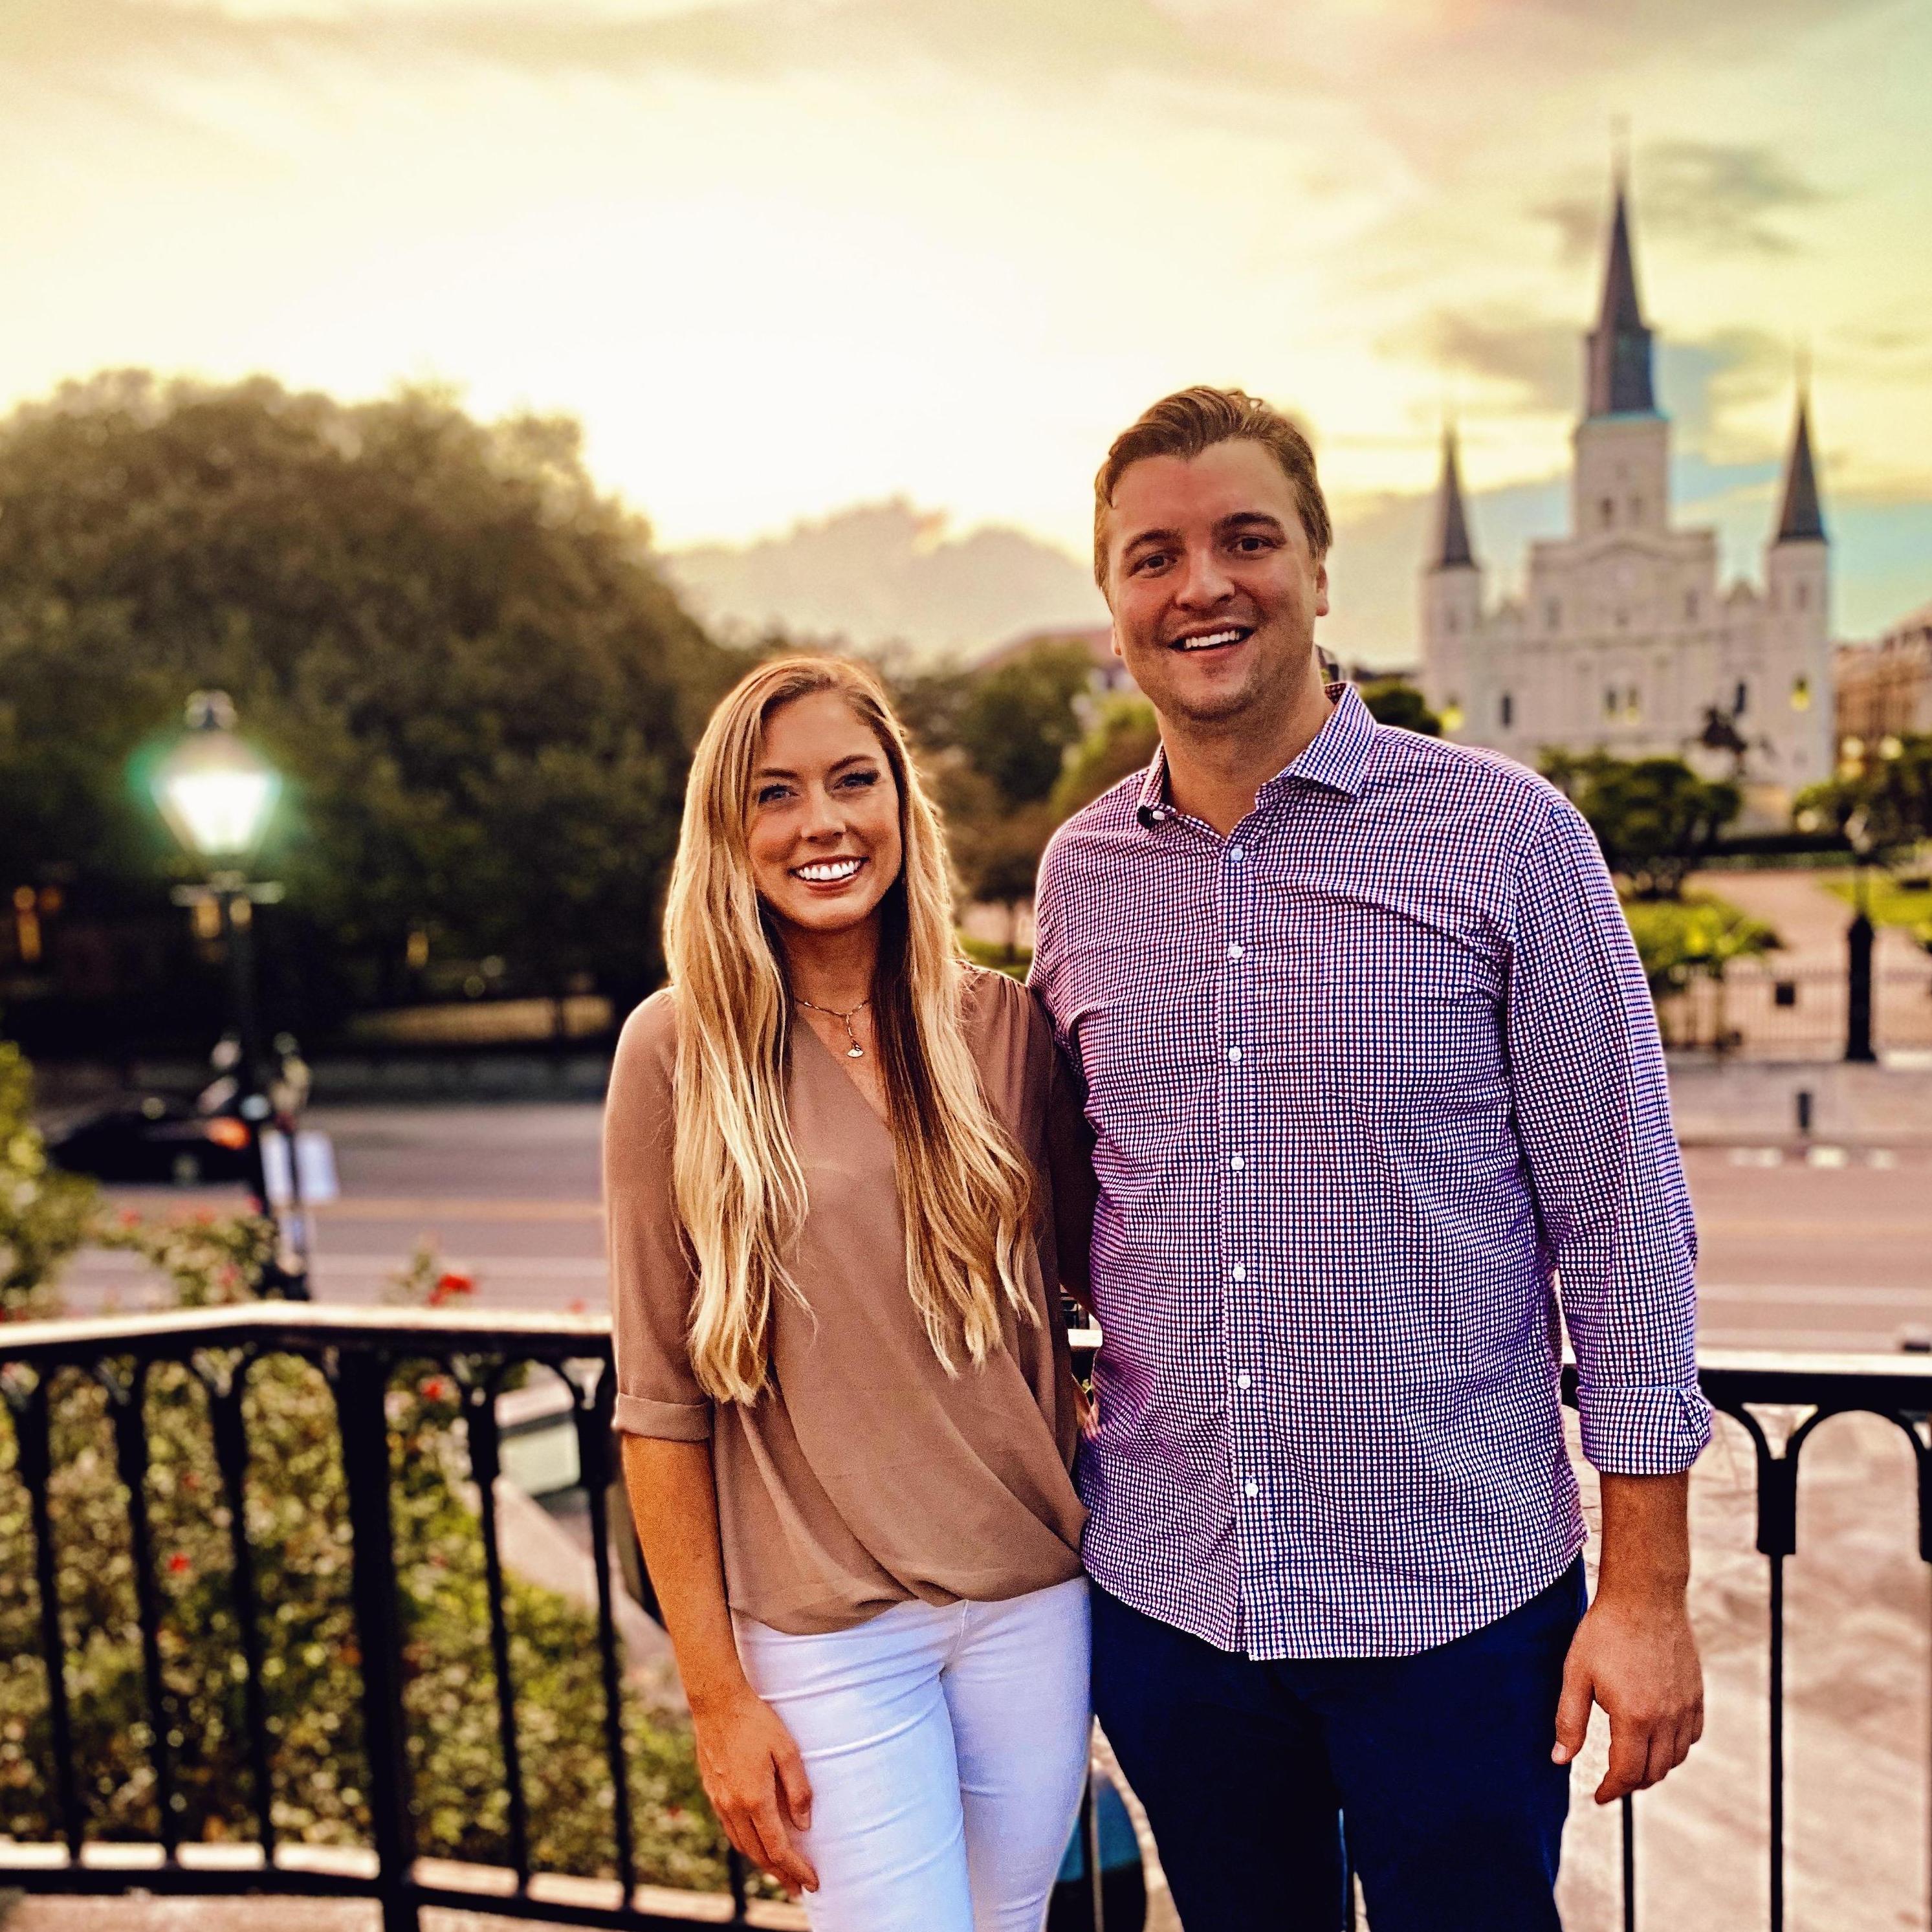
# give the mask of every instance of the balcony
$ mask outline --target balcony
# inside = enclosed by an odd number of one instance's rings
[[[724,1850],[698,1796],[676,1701],[626,1588],[613,1512],[608,1326],[602,1318],[254,1304],[0,1328],[0,1884],[38,1893],[192,1898],[264,1892],[375,1905],[385,1932],[405,1932],[433,1906],[496,1919],[640,1929],[802,1923]],[[1932,1563],[1932,1363],[1921,1357],[1712,1354],[1702,1376],[1724,1422],[1694,1485],[1699,1618],[1711,1681],[1712,1726],[1691,1762],[1663,1789],[1601,1815],[1579,1800],[1566,1855],[1564,1911],[1572,1928],[1922,1924],[1927,1894],[1925,1564]],[[517,1574],[512,1472],[561,1451],[580,1497],[588,1550],[582,1607]],[[1058,1901],[1054,1924],[1103,1924],[1105,1902],[1079,1885]]]

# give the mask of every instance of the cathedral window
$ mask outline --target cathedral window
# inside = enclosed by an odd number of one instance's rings
[[[1604,695],[1604,708],[1606,718],[1614,718],[1620,709],[1618,692],[1615,686],[1606,686]]]
[[[1790,698],[1791,708],[1796,712],[1808,711],[1811,704],[1811,692],[1810,681],[1807,676],[1800,674],[1794,681]]]
[[[1506,730],[1512,728],[1514,722],[1514,704],[1513,694],[1505,692],[1501,695],[1499,707],[1499,718],[1502,727]]]
[[[1614,500],[1606,496],[1600,500],[1600,518],[1602,527],[1610,528],[1614,523]]]
[[[1732,711],[1733,717],[1742,717],[1748,707],[1749,689],[1747,681],[1739,680],[1736,686]]]

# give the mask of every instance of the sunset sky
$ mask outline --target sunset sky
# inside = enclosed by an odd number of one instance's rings
[[[0,405],[112,364],[227,377],[259,370],[352,397],[435,378],[488,414],[526,404],[580,416],[594,471],[650,516],[665,546],[746,539],[885,497],[1084,548],[1093,469],[1111,435],[1152,398],[1190,380],[1239,382],[1302,413],[1313,428],[1338,516],[1336,648],[1399,659],[1412,645],[1413,572],[1444,408],[1460,418],[1479,550],[1508,573],[1530,533],[1558,534],[1583,328],[1597,296],[1614,123],[1628,117],[1640,276],[1677,432],[1678,518],[1719,524],[1732,569],[1754,569],[1790,422],[1796,347],[1808,344],[1842,635],[1868,635],[1932,594],[1932,6],[1904,0],[5,0],[0,5]]]

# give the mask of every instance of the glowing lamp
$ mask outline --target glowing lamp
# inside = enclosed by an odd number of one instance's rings
[[[202,691],[191,696],[186,709],[189,733],[167,755],[154,772],[153,788],[158,805],[170,830],[188,849],[212,862],[244,860],[258,843],[280,789],[280,775],[234,733],[235,707],[225,692]]]

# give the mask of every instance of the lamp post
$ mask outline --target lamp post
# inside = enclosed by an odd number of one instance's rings
[[[1862,808],[1850,814],[1844,829],[1854,854],[1855,913],[1847,931],[1848,998],[1846,1060],[1856,1063],[1871,1063],[1876,1058],[1872,1042],[1874,924],[1870,916],[1868,876],[1874,845],[1867,812]]]
[[[300,1256],[288,1247],[267,1180],[262,1136],[273,1106],[262,1089],[252,948],[254,908],[282,898],[278,883],[249,880],[247,869],[280,792],[280,776],[235,730],[236,709],[226,692],[202,690],[190,695],[185,710],[187,733],[158,765],[151,784],[160,814],[184,848],[208,868],[206,884],[176,887],[172,896],[178,904],[214,907],[227,964],[230,1010],[238,1050],[232,1071],[238,1091],[237,1110],[246,1130],[249,1185],[257,1208],[275,1229],[276,1252],[261,1287],[298,1299],[308,1298],[306,1270]]]

